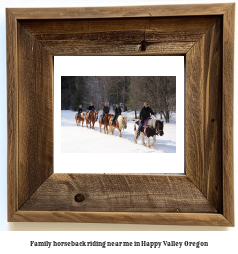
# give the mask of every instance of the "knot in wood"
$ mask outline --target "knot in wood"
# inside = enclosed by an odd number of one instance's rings
[[[141,41],[140,51],[146,51],[147,45],[146,41],[144,40]]]
[[[77,194],[76,196],[75,194],[74,200],[77,202],[82,202],[85,198],[83,194]]]

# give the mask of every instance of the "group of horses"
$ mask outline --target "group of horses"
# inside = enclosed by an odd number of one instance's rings
[[[127,128],[127,117],[125,116],[119,115],[115,123],[114,124],[112,120],[114,116],[114,114],[109,113],[104,116],[103,121],[102,123],[101,120],[101,114],[98,118],[98,112],[96,111],[87,111],[89,112],[79,114],[77,117],[78,113],[75,114],[76,125],[79,126],[81,122],[82,124],[82,128],[85,120],[86,122],[86,126],[90,125],[90,128],[94,129],[95,122],[99,119],[99,128],[102,133],[101,129],[103,125],[104,129],[104,133],[107,134],[109,133],[113,135],[115,129],[117,129],[119,132],[118,136],[121,137],[121,132],[122,130]],[[142,143],[145,147],[146,145],[144,139],[145,135],[147,138],[147,147],[151,147],[155,144],[156,140],[156,135],[164,136],[163,128],[164,126],[162,121],[155,119],[149,119],[146,125],[146,129],[143,125],[140,134],[142,137]],[[135,133],[134,138],[135,143],[137,143],[137,135],[138,123],[134,123],[134,129]],[[153,141],[151,145],[149,137],[153,137]]]
[[[98,112],[96,111],[89,111],[85,113],[81,113],[77,118],[77,112],[75,115],[76,124],[78,127],[82,121],[82,128],[85,120],[87,128],[89,124],[90,128],[94,129],[95,122],[99,119],[99,128],[101,133],[102,125],[104,128],[104,133],[106,134],[110,133],[113,134],[115,129],[118,129],[119,133],[118,136],[121,137],[121,133],[122,129],[126,129],[127,127],[127,117],[125,116],[119,115],[115,123],[111,122],[114,116],[115,115],[110,113],[105,115],[103,119],[103,122],[101,122],[101,114],[98,118]]]

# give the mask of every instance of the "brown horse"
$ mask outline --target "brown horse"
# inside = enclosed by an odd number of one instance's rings
[[[92,129],[94,129],[94,125],[98,118],[98,112],[96,111],[92,111],[90,115],[89,114],[90,112],[89,111],[85,113],[87,114],[85,116],[86,124],[87,128],[89,123],[90,125],[90,129],[91,127],[91,123],[92,125]]]
[[[99,123],[100,133],[101,131],[101,126],[104,125],[104,134],[108,134],[108,130],[109,122],[110,118],[114,116],[115,115],[108,113],[110,114],[106,114],[103,119],[103,123],[101,123],[101,114],[99,117]]]
[[[85,113],[83,113],[79,114],[79,116],[77,119],[77,115],[78,113],[75,114],[76,125],[79,126],[80,126],[80,122],[82,122],[82,126],[83,128],[83,124],[85,119]]]

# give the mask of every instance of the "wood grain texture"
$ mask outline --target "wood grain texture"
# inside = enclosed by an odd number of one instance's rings
[[[205,197],[189,179],[188,177],[184,176],[142,175],[115,175],[93,174],[54,174],[47,180],[40,187],[22,207],[20,210],[35,211],[67,211],[110,212],[128,211],[147,212],[174,212],[189,213],[194,212],[213,213],[217,212]],[[82,194],[86,199],[82,202],[76,202],[74,199],[76,194]]]
[[[190,50],[194,43],[190,42],[173,43],[157,43],[146,48],[146,52],[140,50],[141,44],[137,42],[120,44],[118,42],[105,44],[97,43],[98,44],[88,43],[80,44],[79,42],[69,41],[63,41],[65,42],[57,41],[50,41],[48,42],[43,42],[42,44],[52,55],[59,56],[101,56],[121,56],[126,55],[124,56],[132,55],[136,56],[151,55],[182,55],[186,54],[186,52]]]
[[[233,122],[234,106],[234,101],[233,97],[234,93],[234,35],[235,13],[235,3],[226,13],[223,17],[223,68],[222,109],[222,113],[223,117],[222,122],[223,134],[222,138],[223,152],[223,193],[223,213],[230,222],[234,225],[234,168],[233,153],[234,150],[233,145],[233,140],[234,136],[233,131],[234,120]]]
[[[151,30],[156,33],[167,34],[186,35],[190,37],[203,34],[215,23],[219,16],[213,16],[183,17],[157,17],[143,18],[126,18],[96,19],[81,19],[47,20],[20,20],[19,22],[34,36],[38,36],[37,39],[40,40],[44,38],[54,39],[54,36],[62,35],[58,39],[79,34],[103,32],[130,31],[140,31]]]
[[[11,8],[9,9],[16,18],[20,20],[23,19],[85,19],[117,18],[140,17],[155,17],[159,16],[161,17],[165,16],[169,17],[176,16],[188,16],[211,15],[222,15],[233,5],[228,3],[222,4],[202,4],[180,5],[164,5],[138,6],[116,7],[101,7],[93,8],[95,7],[75,8]]]
[[[205,213],[173,213],[137,212],[85,212],[63,211],[19,211],[13,216],[12,221],[19,222],[68,222],[91,223],[112,223],[135,224],[170,225],[211,226],[225,226],[227,227],[232,226],[223,215],[219,214]]]
[[[6,14],[6,21],[7,43],[7,122],[8,148],[7,152],[8,178],[8,221],[12,216],[18,209],[18,145],[18,70],[17,43],[17,21],[7,9]]]
[[[233,104],[234,4],[215,4],[210,5],[141,6],[137,7],[30,9],[7,9],[7,31],[8,100],[8,221],[53,221],[117,223],[140,223],[170,225],[199,225],[234,226],[233,161],[233,122],[232,118]],[[108,175],[97,175],[53,174],[53,55],[186,55],[186,176]],[[73,198],[79,192],[85,196],[83,203],[76,203]],[[147,44],[146,51],[140,51],[140,44],[143,39]]]
[[[46,49],[42,48],[41,44],[18,23],[19,73],[19,107],[18,111],[19,115],[19,134],[18,138],[19,142],[19,174],[18,188],[19,189],[18,200],[19,208],[53,172],[53,59]]]
[[[71,55],[151,55],[179,55],[186,54],[188,51],[215,22],[219,18],[216,16],[209,16],[205,18],[203,17],[190,18],[192,17],[169,18],[148,18],[122,19],[82,20],[36,20],[32,21],[26,20],[20,22],[51,54],[56,56]],[[143,40],[149,43],[145,52],[141,52],[140,47]]]
[[[186,153],[186,174],[204,194],[214,207],[220,212],[222,211],[222,134],[222,104],[221,100],[222,96],[222,21],[220,18],[209,30],[193,48],[186,54],[186,117],[185,121],[186,129],[186,143],[185,147]]]

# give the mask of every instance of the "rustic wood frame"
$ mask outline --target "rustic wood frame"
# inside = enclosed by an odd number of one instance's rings
[[[54,222],[142,223],[140,224],[234,226],[233,144],[233,83],[234,61],[234,28],[235,4],[186,5],[86,8],[59,8],[45,9],[39,8],[19,9],[11,8],[6,10],[7,32],[8,149],[8,220],[12,222],[34,222],[39,221]],[[186,116],[185,125],[186,175],[147,175],[87,174],[53,174],[53,57],[57,55],[184,55],[186,59]]]

